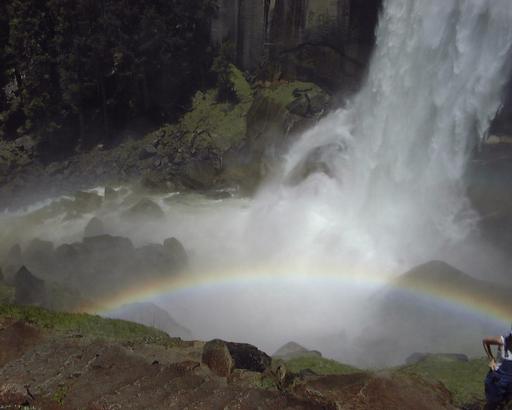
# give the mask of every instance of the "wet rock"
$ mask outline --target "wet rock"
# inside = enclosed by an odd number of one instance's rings
[[[171,261],[166,252],[163,245],[157,244],[149,244],[136,249],[135,252],[136,257],[141,267],[146,270],[152,270],[161,271],[171,267]]]
[[[258,372],[265,372],[271,365],[271,357],[254,346],[249,344],[241,343],[226,342],[226,345],[232,358],[233,358],[235,364],[235,368],[248,370]]]
[[[111,255],[112,257],[119,256],[127,256],[132,255],[134,251],[134,247],[130,239],[122,237],[107,235],[101,235],[97,236],[84,238],[83,244],[89,253]]]
[[[155,156],[156,154],[157,156],[157,149],[152,145],[146,145],[139,151],[139,155],[138,156],[139,160],[144,160]]]
[[[206,343],[203,348],[202,358],[202,362],[208,366],[213,372],[222,377],[229,377],[234,369],[235,365],[234,361],[225,342],[219,339],[215,339]]]
[[[287,177],[287,183],[290,185],[295,186],[310,176],[315,173],[322,173],[331,177],[336,174],[334,168],[345,151],[343,145],[336,143],[332,143],[313,148],[302,161],[299,162],[292,170]]]
[[[131,207],[124,215],[136,219],[159,219],[164,217],[165,215],[163,211],[159,205],[149,199],[144,198]]]
[[[119,197],[119,192],[117,191],[112,187],[108,186],[107,185],[104,189],[104,197],[105,201],[114,201],[118,199]]]
[[[188,257],[186,251],[184,247],[178,239],[173,237],[164,240],[163,247],[166,254],[171,260],[174,265],[178,267],[182,267],[187,263]]]
[[[3,269],[5,277],[4,278],[7,283],[13,283],[16,272],[18,271],[23,264],[22,254],[22,250],[20,244],[14,244],[9,250],[6,256],[4,263]]]
[[[100,208],[104,199],[99,195],[95,193],[91,192],[92,193],[79,191],[75,195],[75,196],[72,208],[73,211],[78,214],[86,213],[94,211]]]
[[[15,276],[15,303],[19,304],[43,306],[46,304],[46,295],[45,282],[35,276],[24,266],[22,266]]]
[[[96,217],[93,217],[87,224],[84,230],[84,237],[90,237],[104,235],[105,233],[105,228],[102,220]]]
[[[14,142],[15,146],[19,149],[23,150],[27,152],[32,152],[35,148],[37,145],[37,143],[33,137],[29,136],[25,136],[23,137],[17,138]]]
[[[219,161],[215,159],[204,159],[202,160],[195,160],[187,162],[184,168],[182,177],[184,185],[192,189],[207,189],[214,186],[216,178],[220,173]]]
[[[28,268],[40,272],[50,272],[53,264],[53,258],[54,246],[52,242],[48,241],[41,240],[36,238],[31,241],[24,252],[22,256],[23,262]]]

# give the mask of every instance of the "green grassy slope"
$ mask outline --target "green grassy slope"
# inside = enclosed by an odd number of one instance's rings
[[[123,320],[105,319],[98,316],[80,313],[72,313],[56,312],[33,306],[25,306],[7,305],[0,305],[0,319],[4,319],[9,318],[17,320],[23,320],[37,327],[58,331],[83,334],[87,336],[120,341],[142,341],[150,343],[169,344],[173,342],[172,338],[164,332],[156,329]]]
[[[402,367],[396,370],[401,373],[418,375],[429,381],[436,382],[441,382],[453,393],[456,404],[460,405],[470,403],[484,399],[484,380],[488,370],[486,359],[473,359],[467,362],[456,361],[445,357],[432,355],[421,361],[415,364]]]

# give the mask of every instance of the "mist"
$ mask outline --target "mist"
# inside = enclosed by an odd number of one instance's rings
[[[288,145],[278,158],[272,173],[253,196],[217,199],[194,193],[154,194],[141,193],[129,186],[117,187],[118,198],[74,219],[59,211],[40,220],[33,215],[66,196],[38,203],[26,209],[1,214],[0,254],[5,254],[17,242],[25,248],[33,237],[53,242],[56,246],[82,241],[84,228],[93,216],[103,220],[105,233],[130,239],[136,248],[159,243],[170,237],[178,238],[188,254],[188,263],[179,275],[209,278],[205,285],[175,290],[139,302],[152,302],[161,307],[199,339],[219,338],[252,343],[271,353],[292,340],[344,362],[371,367],[401,363],[414,351],[479,353],[481,336],[487,332],[500,332],[499,323],[475,318],[470,313],[419,297],[406,306],[425,306],[434,316],[400,307],[399,312],[411,312],[410,322],[381,308],[386,303],[402,302],[399,296],[389,297],[390,281],[416,266],[432,260],[442,260],[479,279],[511,283],[508,270],[511,257],[488,242],[479,232],[480,215],[467,196],[467,169],[473,153],[486,136],[490,122],[500,107],[503,90],[511,70],[512,10],[508,0],[434,0],[430,1],[386,0],[376,33],[377,44],[364,85],[348,102],[345,108],[336,110]],[[141,198],[150,198],[163,212],[162,218],[126,217],[126,213]],[[105,299],[110,284],[96,284]],[[90,190],[103,195],[104,186]],[[461,335],[460,325],[469,324]]]

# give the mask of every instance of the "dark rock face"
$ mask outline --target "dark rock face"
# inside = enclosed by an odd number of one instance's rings
[[[271,367],[271,357],[250,344],[240,343],[226,342],[226,345],[235,363],[235,368],[248,370],[258,372],[263,372]]]
[[[229,377],[234,369],[235,367],[235,363],[225,342],[219,339],[215,339],[206,343],[203,349],[202,358],[202,362],[208,366],[216,375],[223,377]]]
[[[91,237],[103,235],[105,234],[105,229],[104,224],[102,220],[96,217],[93,217],[87,224],[84,230],[84,237]]]
[[[4,280],[8,283],[13,284],[16,272],[18,271],[23,264],[22,253],[21,245],[17,244],[11,247],[8,252],[5,259],[3,269],[4,276]]]
[[[54,251],[54,247],[53,243],[49,241],[45,241],[38,239],[33,239],[29,244],[23,253],[22,258],[23,258],[23,262],[28,268],[38,272],[45,272],[51,270],[53,263]]]
[[[30,305],[44,306],[47,301],[45,282],[35,276],[24,266],[17,272],[15,279],[15,303],[19,304]]]
[[[210,367],[210,369],[220,376],[229,377],[234,369],[242,369],[260,373],[264,372],[271,367],[271,357],[250,344],[241,343],[225,342],[219,339],[215,339],[205,344],[203,351],[202,361]]]
[[[236,63],[243,68],[253,70],[258,68],[265,73],[270,80],[278,78],[297,79],[315,82],[331,88],[349,88],[358,82],[364,72],[375,41],[374,33],[382,0],[335,0],[331,1],[313,0],[224,0],[219,3],[219,13],[212,25],[212,39],[215,44],[227,40],[235,46],[236,54]]]

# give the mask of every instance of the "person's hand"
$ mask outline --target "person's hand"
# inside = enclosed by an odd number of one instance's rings
[[[497,365],[495,360],[494,358],[489,362],[489,366],[492,371],[496,371],[497,367]]]

